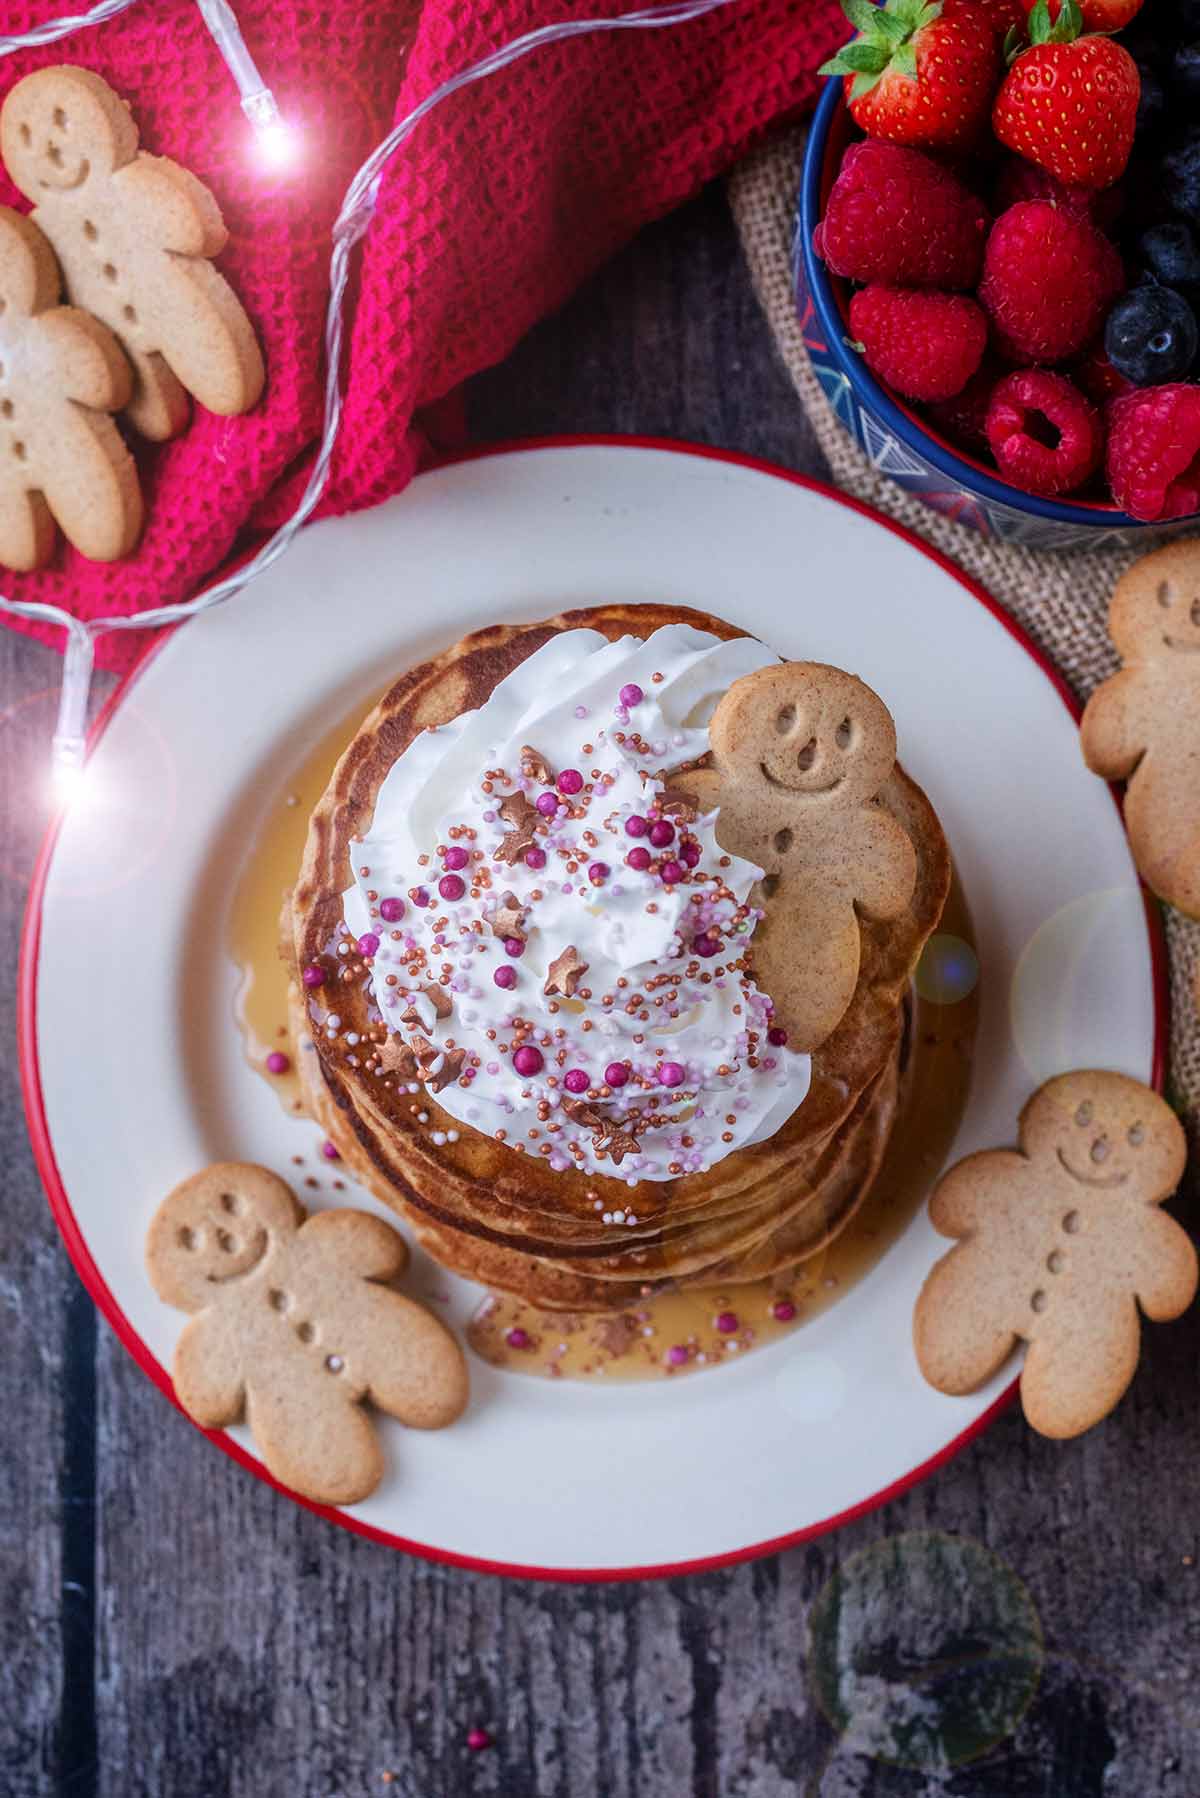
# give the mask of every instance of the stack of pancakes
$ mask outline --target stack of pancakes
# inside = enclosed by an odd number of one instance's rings
[[[283,933],[306,1101],[354,1173],[406,1218],[435,1259],[460,1274],[545,1309],[600,1311],[621,1308],[664,1286],[730,1285],[775,1274],[819,1252],[855,1213],[876,1175],[902,1100],[902,1068],[911,977],[921,950],[940,918],[950,885],[949,854],[937,817],[922,791],[897,767],[879,796],[916,847],[917,879],[911,904],[892,924],[862,923],[862,962],[854,998],[837,1028],[814,1054],[809,1095],[773,1138],[737,1149],[705,1172],[635,1185],[570,1169],[561,1172],[449,1117],[426,1087],[414,1095],[400,1078],[368,1069],[369,1055],[346,1048],[348,1036],[366,1044],[386,1041],[361,973],[320,999],[342,1019],[336,1039],[311,1030],[299,970],[317,961],[342,922],[342,894],[352,885],[351,848],[370,828],[378,792],[392,765],[419,733],[483,705],[499,682],[558,631],[589,627],[613,640],[684,622],[726,640],[743,634],[717,618],[674,606],[610,606],[571,612],[535,626],[498,626],[479,632],[401,677],[365,721],[340,761],[313,815],[300,876],[285,908]],[[613,1229],[613,1210],[638,1221]]]

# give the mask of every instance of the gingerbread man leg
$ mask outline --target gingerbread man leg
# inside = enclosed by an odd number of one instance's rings
[[[54,520],[41,494],[12,488],[0,491],[0,564],[17,572],[29,572],[44,565],[53,553],[56,535]]]
[[[190,408],[187,393],[162,356],[156,352],[144,353],[126,344],[126,348],[133,366],[134,378],[133,393],[125,412],[133,426],[142,436],[152,441],[166,441],[180,433],[188,422]]]
[[[1075,1330],[1066,1316],[1061,1327],[1047,1329],[1030,1344],[1021,1379],[1022,1404],[1029,1423],[1044,1436],[1063,1440],[1083,1433],[1107,1416],[1125,1393],[1136,1370],[1140,1349],[1140,1321],[1133,1293],[1112,1301],[1106,1313],[1078,1317]]]
[[[269,1470],[279,1482],[319,1503],[338,1505],[358,1503],[376,1488],[384,1472],[384,1457],[374,1428],[359,1403],[348,1396],[333,1401],[292,1365],[278,1373],[265,1367],[247,1383],[246,1418]],[[329,1384],[330,1375],[315,1375]]]
[[[1198,803],[1195,834],[1193,839],[1178,856],[1166,895],[1170,902],[1187,917],[1200,920],[1200,803]]]

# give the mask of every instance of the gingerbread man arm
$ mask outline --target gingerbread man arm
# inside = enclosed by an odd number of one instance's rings
[[[62,306],[42,314],[37,321],[48,357],[56,364],[64,396],[78,403],[105,412],[118,411],[128,403],[133,388],[129,364],[116,339],[104,325],[90,314],[77,308]]]
[[[869,807],[861,811],[861,824],[853,847],[847,846],[847,857],[858,855],[855,869],[856,905],[861,914],[872,920],[889,921],[901,916],[911,901],[916,882],[917,864],[914,845],[899,823],[880,807]]]
[[[173,1380],[180,1405],[204,1428],[218,1428],[238,1420],[246,1407],[243,1355],[236,1327],[231,1327],[217,1311],[203,1311],[191,1319],[178,1340],[173,1363]]]
[[[1106,681],[1093,693],[1086,706],[1081,724],[1081,747],[1085,763],[1091,771],[1109,780],[1127,780],[1134,773],[1148,746],[1149,720],[1143,716],[1144,674],[1133,668],[1123,669]]]
[[[228,233],[213,195],[193,174],[170,159],[142,152],[111,178],[130,219],[145,236],[148,243],[181,256],[210,258],[222,252],[228,241]]]
[[[368,1286],[363,1294],[362,1323],[356,1366],[368,1382],[369,1397],[377,1406],[410,1427],[435,1430],[451,1423],[462,1413],[468,1399],[468,1376],[463,1352],[453,1334],[424,1307],[391,1290]]]
[[[918,1297],[913,1319],[913,1344],[923,1377],[938,1391],[956,1396],[976,1391],[998,1371],[1016,1347],[1018,1338],[1012,1327],[988,1313],[979,1296],[985,1251],[981,1243],[970,1241],[957,1243],[931,1270]]]
[[[1134,1274],[1136,1297],[1145,1315],[1155,1321],[1169,1321],[1181,1316],[1195,1297],[1200,1276],[1196,1249],[1188,1235],[1175,1220],[1155,1206],[1147,1206],[1143,1214],[1137,1241]]]
[[[967,1237],[978,1231],[996,1209],[995,1190],[1002,1182],[1005,1186],[1029,1173],[1029,1163],[1020,1152],[1007,1150],[987,1150],[971,1155],[951,1168],[942,1178],[931,1197],[929,1209],[930,1220],[941,1235],[953,1238]]]
[[[303,1225],[299,1234],[303,1246],[329,1256],[349,1272],[368,1280],[388,1281],[402,1274],[409,1261],[408,1248],[403,1238],[385,1221],[365,1212],[333,1210],[314,1214]]]

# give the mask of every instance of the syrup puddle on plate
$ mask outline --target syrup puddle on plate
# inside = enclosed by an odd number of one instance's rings
[[[908,1068],[896,1123],[877,1179],[860,1209],[831,1244],[789,1272],[741,1285],[657,1293],[630,1310],[602,1315],[544,1313],[506,1296],[486,1296],[468,1326],[467,1339],[480,1358],[507,1371],[552,1378],[630,1380],[688,1375],[720,1366],[787,1336],[831,1306],[877,1265],[924,1203],[954,1140],[966,1103],[978,1007],[969,913],[956,880],[933,944],[937,965],[923,961],[913,998]],[[283,784],[263,822],[258,842],[239,879],[230,914],[228,950],[239,971],[235,1014],[248,1064],[270,1083],[288,1114],[305,1116],[287,1022],[287,982],[278,947],[281,903],[299,871],[310,814],[367,707],[361,707],[323,738]],[[275,1051],[288,1056],[289,1069],[283,1074],[269,1074],[266,1060]]]

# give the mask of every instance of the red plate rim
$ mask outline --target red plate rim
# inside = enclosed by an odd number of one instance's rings
[[[990,1406],[940,1451],[885,1488],[845,1510],[796,1531],[713,1556],[674,1563],[623,1568],[547,1568],[494,1561],[433,1547],[367,1524],[346,1511],[311,1502],[280,1484],[256,1458],[223,1431],[201,1431],[237,1463],[302,1507],[359,1536],[439,1564],[505,1576],[564,1583],[610,1583],[677,1576],[727,1567],[788,1549],[850,1523],[897,1498],[951,1460],[1013,1402],[1019,1384],[1016,1379]],[[18,977],[18,1063],[28,1128],[35,1160],[55,1221],[80,1280],[124,1347],[164,1394],[181,1410],[169,1374],[134,1329],[98,1270],[77,1221],[58,1168],[44,1105],[36,1030],[36,1002],[43,902],[62,814],[50,823],[35,865],[22,929]],[[1009,633],[1052,684],[1076,723],[1082,711],[1068,684],[1032,640],[982,586],[945,555],[910,530],[837,488],[748,454],[663,437],[614,434],[571,434],[501,441],[438,459],[436,469],[510,453],[585,447],[649,449],[726,463],[802,487],[865,517],[919,551],[961,584]],[[1152,1085],[1162,1089],[1168,1042],[1169,992],[1165,943],[1157,906],[1143,887],[1154,986],[1155,1022]],[[88,750],[91,754],[118,708],[164,641],[165,635],[154,644],[108,699],[90,733]]]

